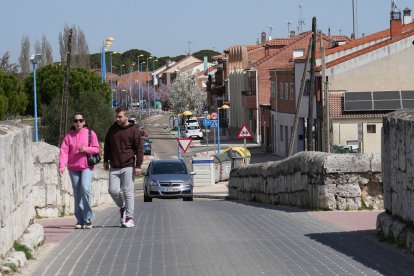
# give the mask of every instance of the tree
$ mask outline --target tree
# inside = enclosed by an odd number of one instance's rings
[[[18,65],[14,63],[10,63],[10,55],[8,51],[6,51],[0,59],[0,71],[2,71],[8,74],[17,74],[18,70]]]
[[[211,58],[213,57],[220,54],[221,53],[211,50],[205,49],[197,52],[193,53],[193,56],[203,61],[204,60],[204,56],[207,56],[209,62],[212,62],[213,59]]]
[[[74,25],[70,26],[65,24],[63,32],[59,33],[59,42],[61,61],[62,64],[65,64],[66,62],[68,48],[68,44],[69,30],[72,29],[71,52],[72,52],[71,67],[78,67],[88,69],[90,68],[90,58],[89,50],[87,42],[86,37],[82,29]]]
[[[6,74],[0,71],[0,120],[2,120],[6,117],[20,115],[18,114],[23,114],[26,109],[28,102],[27,98],[24,92],[22,83],[16,79],[15,75]]]
[[[192,111],[194,115],[201,115],[203,111],[203,107],[206,103],[207,95],[201,90],[197,84],[197,80],[186,72],[178,73],[177,77],[171,85],[171,89],[169,95],[169,100],[175,113],[179,113],[183,112],[187,110]]]
[[[59,39],[58,37],[60,50],[61,63],[64,64],[66,63],[67,54],[68,50],[67,45],[69,34],[70,27],[66,24],[65,23],[63,34],[60,31],[59,35]]]
[[[169,102],[169,98],[171,89],[171,86],[169,85],[167,85],[161,84],[157,91],[157,98],[162,101],[160,102],[166,103],[164,102]]]
[[[95,131],[100,141],[103,141],[106,133],[110,126],[114,121],[114,114],[109,102],[104,99],[99,91],[91,91],[81,91],[76,99],[73,97],[69,99],[68,110],[68,120],[67,125],[72,127],[72,115],[76,112],[80,112],[84,115],[89,127]],[[59,139],[60,117],[61,105],[62,103],[60,98],[55,97],[49,105],[42,104],[41,108],[42,118],[40,125],[40,135],[46,142],[57,146],[60,143]]]
[[[45,35],[43,33],[42,37],[42,41],[41,48],[42,57],[41,61],[42,67],[53,63],[53,57],[52,48]]]
[[[36,71],[37,85],[37,94],[38,106],[45,105],[50,106],[54,98],[58,98],[61,100],[62,87],[65,73],[65,65],[49,65]],[[94,73],[82,68],[73,68],[70,70],[69,81],[69,94],[71,98],[77,99],[82,91],[97,91],[103,99],[105,101],[110,105],[110,100],[111,96],[109,87],[105,84],[102,84],[101,79]],[[32,114],[33,110],[33,74],[25,79],[25,91],[29,101],[27,112]]]
[[[21,50],[19,58],[19,62],[21,75],[21,79],[23,79],[27,77],[27,76],[30,72],[30,42],[29,37],[26,35],[22,37],[21,44]]]
[[[78,31],[77,41],[77,45],[76,54],[78,58],[77,66],[81,68],[89,69],[90,67],[89,50],[85,34],[84,33],[80,28]]]

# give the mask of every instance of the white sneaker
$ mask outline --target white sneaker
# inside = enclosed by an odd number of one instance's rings
[[[134,227],[134,223],[132,218],[130,219],[126,219],[125,222],[122,223],[122,227],[129,228]]]

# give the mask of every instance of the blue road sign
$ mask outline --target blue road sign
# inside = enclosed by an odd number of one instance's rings
[[[218,128],[218,120],[211,120],[211,124],[210,127],[213,128]]]
[[[203,124],[206,128],[207,127],[211,126],[212,122],[211,124],[211,120],[207,119],[203,119]]]

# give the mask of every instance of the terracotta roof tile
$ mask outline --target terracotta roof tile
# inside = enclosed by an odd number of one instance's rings
[[[367,111],[353,112],[348,112],[344,110],[344,92],[329,92],[329,110],[331,119],[381,119],[385,114],[390,111],[377,112],[379,111],[371,112]]]
[[[405,33],[400,37],[398,39],[388,40],[382,41],[371,46],[362,49],[334,60],[326,64],[326,68],[329,68],[357,57],[368,53],[388,45],[395,42],[414,35],[414,30]],[[318,71],[322,70],[320,66],[319,65],[316,69]]]

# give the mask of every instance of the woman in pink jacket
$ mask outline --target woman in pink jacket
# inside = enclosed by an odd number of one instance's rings
[[[87,162],[87,154],[96,154],[100,152],[100,148],[97,136],[94,131],[91,130],[90,139],[90,145],[88,145],[88,141],[89,129],[82,113],[76,113],[73,117],[73,125],[68,133],[64,138],[60,149],[59,162],[59,174],[62,176],[66,166],[67,166],[71,180],[74,194],[75,208],[75,216],[77,220],[75,228],[80,229],[92,229],[92,224],[93,214],[91,205],[92,203],[92,191],[91,187],[93,166],[89,166]]]

